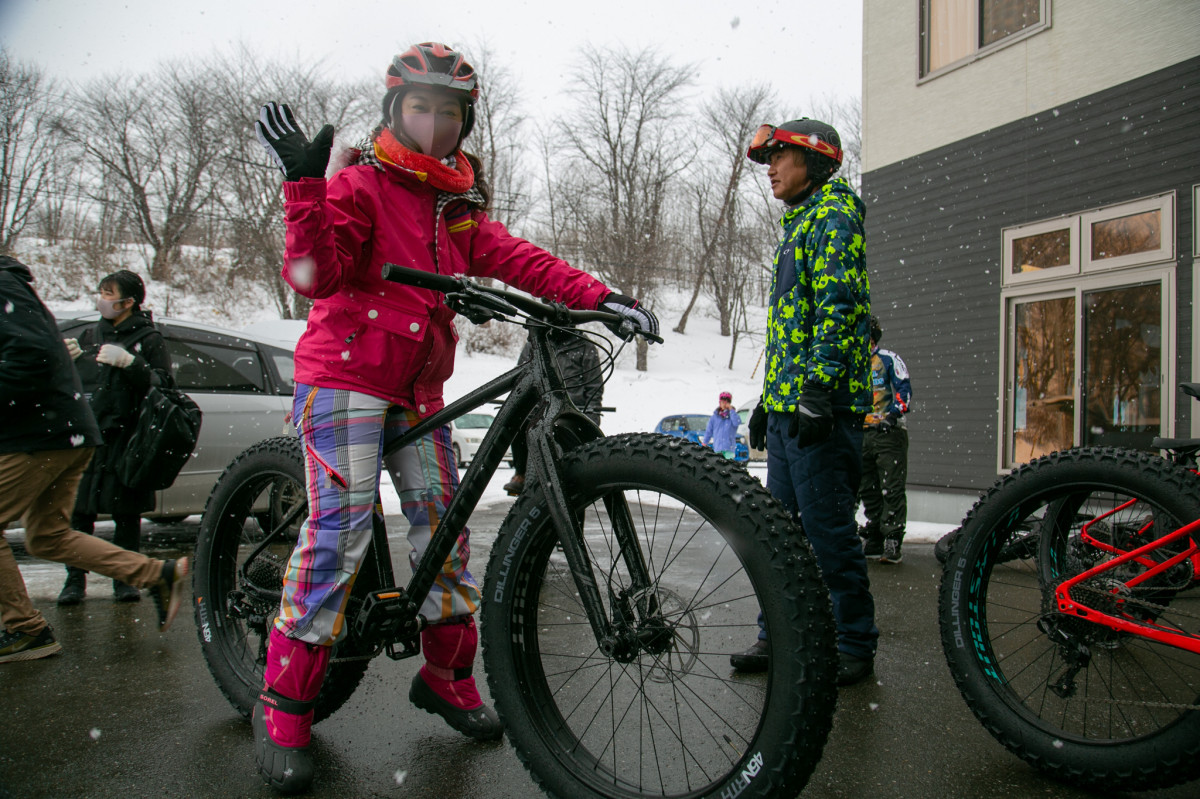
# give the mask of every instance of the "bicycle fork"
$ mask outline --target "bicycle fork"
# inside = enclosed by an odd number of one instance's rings
[[[536,475],[547,502],[548,509],[577,589],[600,650],[620,662],[631,662],[641,650],[660,651],[663,647],[664,628],[657,618],[659,608],[640,543],[635,532],[627,499],[619,490],[605,495],[603,501],[623,561],[629,576],[629,587],[617,591],[608,578],[604,579],[613,618],[606,615],[601,588],[595,576],[595,567],[586,543],[583,519],[571,512],[559,464],[560,456],[553,430],[556,421],[571,413],[558,396],[551,394],[534,414],[530,427],[531,452],[530,465]]]

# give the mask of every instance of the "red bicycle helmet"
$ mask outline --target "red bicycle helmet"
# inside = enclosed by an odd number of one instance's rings
[[[442,43],[427,42],[414,45],[404,52],[394,56],[387,70],[385,80],[387,89],[383,103],[383,113],[385,120],[390,119],[392,104],[398,94],[411,87],[422,86],[447,90],[460,97],[464,107],[464,118],[460,140],[468,135],[474,123],[474,103],[478,98],[480,90],[479,81],[473,68],[461,53]]]

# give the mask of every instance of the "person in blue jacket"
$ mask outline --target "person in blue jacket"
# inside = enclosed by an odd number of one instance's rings
[[[871,317],[871,356],[872,410],[864,417],[863,460],[863,475],[859,495],[867,520],[861,532],[865,557],[887,564],[899,564],[902,559],[901,549],[906,527],[906,494],[908,439],[905,417],[909,410],[912,395],[908,369],[897,353],[878,347],[883,332],[877,318]]]
[[[706,430],[702,440],[704,446],[711,446],[714,450],[728,459],[735,459],[736,439],[740,419],[737,413],[732,409],[732,396],[730,392],[720,392],[719,397],[719,404],[707,423]]]

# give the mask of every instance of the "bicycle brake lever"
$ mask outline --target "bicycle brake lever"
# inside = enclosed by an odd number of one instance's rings
[[[502,319],[507,315],[515,316],[519,315],[518,309],[506,301],[493,295],[478,291],[469,286],[464,286],[461,290],[446,294],[445,299],[446,305],[457,313],[467,317],[471,321],[476,324],[481,324],[492,319]]]

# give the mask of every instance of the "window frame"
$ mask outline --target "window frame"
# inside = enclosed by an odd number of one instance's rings
[[[1159,263],[1148,267],[1115,271],[1105,270],[1071,275],[1069,279],[1021,285],[1002,290],[1000,298],[1000,340],[1001,344],[998,406],[997,474],[1006,474],[1016,466],[1012,457],[1014,432],[1009,426],[1009,409],[1013,407],[1016,389],[1013,360],[1016,354],[1015,308],[1019,303],[1073,297],[1075,302],[1075,332],[1072,446],[1079,446],[1082,439],[1082,418],[1080,414],[1085,350],[1083,301],[1085,294],[1099,290],[1109,290],[1158,282],[1160,286],[1160,307],[1162,330],[1160,394],[1160,418],[1164,421],[1159,435],[1170,437],[1174,435],[1175,427],[1177,369],[1176,268],[1175,263]]]
[[[974,32],[975,48],[967,56],[925,73],[926,54],[928,43],[926,32],[926,22],[930,15],[929,8],[930,0],[918,0],[918,12],[917,85],[935,79],[1003,49],[1050,29],[1052,25],[1051,12],[1052,0],[1040,0],[1040,22],[985,46],[978,45],[981,38],[980,23],[980,4],[985,0],[963,0],[968,3],[971,20],[971,28]]]
[[[1062,216],[1053,219],[1002,229],[1002,285],[1009,286],[1032,282],[1041,282],[1067,276],[1071,276],[1079,273],[1080,261],[1079,239],[1080,230],[1078,217]],[[1070,233],[1071,260],[1067,265],[1025,273],[1013,273],[1012,244],[1016,240],[1063,229],[1068,229]]]
[[[1080,236],[1079,264],[1081,273],[1092,273],[1175,260],[1174,191],[1154,196],[1090,211],[1079,214]],[[1091,259],[1092,227],[1094,223],[1130,216],[1155,210],[1160,212],[1161,246],[1156,250],[1097,260]]]

